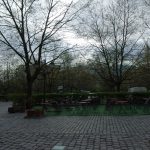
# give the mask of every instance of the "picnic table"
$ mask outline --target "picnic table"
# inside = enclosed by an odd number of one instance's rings
[[[117,100],[116,99],[115,104],[125,105],[123,104],[128,104],[128,101],[122,100]]]
[[[86,99],[84,100],[83,100],[80,102],[78,103],[82,106],[85,106],[90,104],[92,100],[90,99]]]
[[[112,98],[112,99],[107,100],[107,106],[118,105],[130,104],[129,103],[127,100],[123,99]]]
[[[142,98],[145,100],[144,104],[150,104],[150,97],[146,98]]]
[[[49,102],[43,102],[39,104],[43,107],[43,109],[47,110],[48,107],[53,105]]]

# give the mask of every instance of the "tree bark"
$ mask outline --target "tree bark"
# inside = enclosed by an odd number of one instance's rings
[[[33,83],[32,79],[30,75],[30,73],[27,73],[26,79],[27,83],[26,82],[27,86],[27,96],[26,105],[26,109],[31,109],[32,107],[32,91]]]
[[[116,88],[117,92],[120,92],[121,84],[120,83],[116,85]]]
[[[32,107],[32,90],[33,82],[32,82],[29,80],[27,80],[27,96],[26,105],[26,109],[31,109]]]

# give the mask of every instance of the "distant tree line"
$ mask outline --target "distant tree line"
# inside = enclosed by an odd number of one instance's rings
[[[61,59],[64,59],[59,62],[59,64],[55,64],[47,65],[47,71],[49,67],[49,71],[45,73],[47,74],[45,79],[42,71],[35,81],[33,85],[33,93],[43,93],[44,89],[44,79],[46,82],[46,92],[49,93],[54,93],[59,92],[57,93],[66,92],[81,92],[85,91],[96,92],[103,91],[101,92],[108,91],[115,91],[115,87],[114,89],[110,84],[106,84],[105,80],[98,75],[96,70],[95,69],[95,65],[93,69],[93,62],[89,61],[88,63],[77,63],[73,64],[73,59],[71,55],[67,52]],[[121,85],[121,91],[127,91],[129,87],[138,86],[143,86],[148,88],[146,89],[150,89],[150,61],[149,56],[150,58],[150,47],[147,45],[145,45],[142,53],[140,59],[135,65],[129,73],[129,74],[126,79]],[[27,87],[26,86],[25,66],[24,65],[20,65],[15,68],[12,66],[7,65],[8,69],[6,68],[5,70],[1,70],[0,87],[0,93],[2,94],[13,93],[23,93],[25,92]],[[59,87],[63,87],[60,90]]]

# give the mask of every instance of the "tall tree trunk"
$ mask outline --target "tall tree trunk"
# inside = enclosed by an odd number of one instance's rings
[[[27,78],[27,96],[26,105],[26,109],[31,109],[32,107],[32,93],[33,81],[31,79]]]
[[[119,82],[116,86],[117,93],[118,92],[120,92],[121,84]]]

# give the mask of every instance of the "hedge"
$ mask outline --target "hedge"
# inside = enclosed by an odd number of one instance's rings
[[[8,96],[6,95],[0,95],[0,101],[7,101],[8,100]]]

